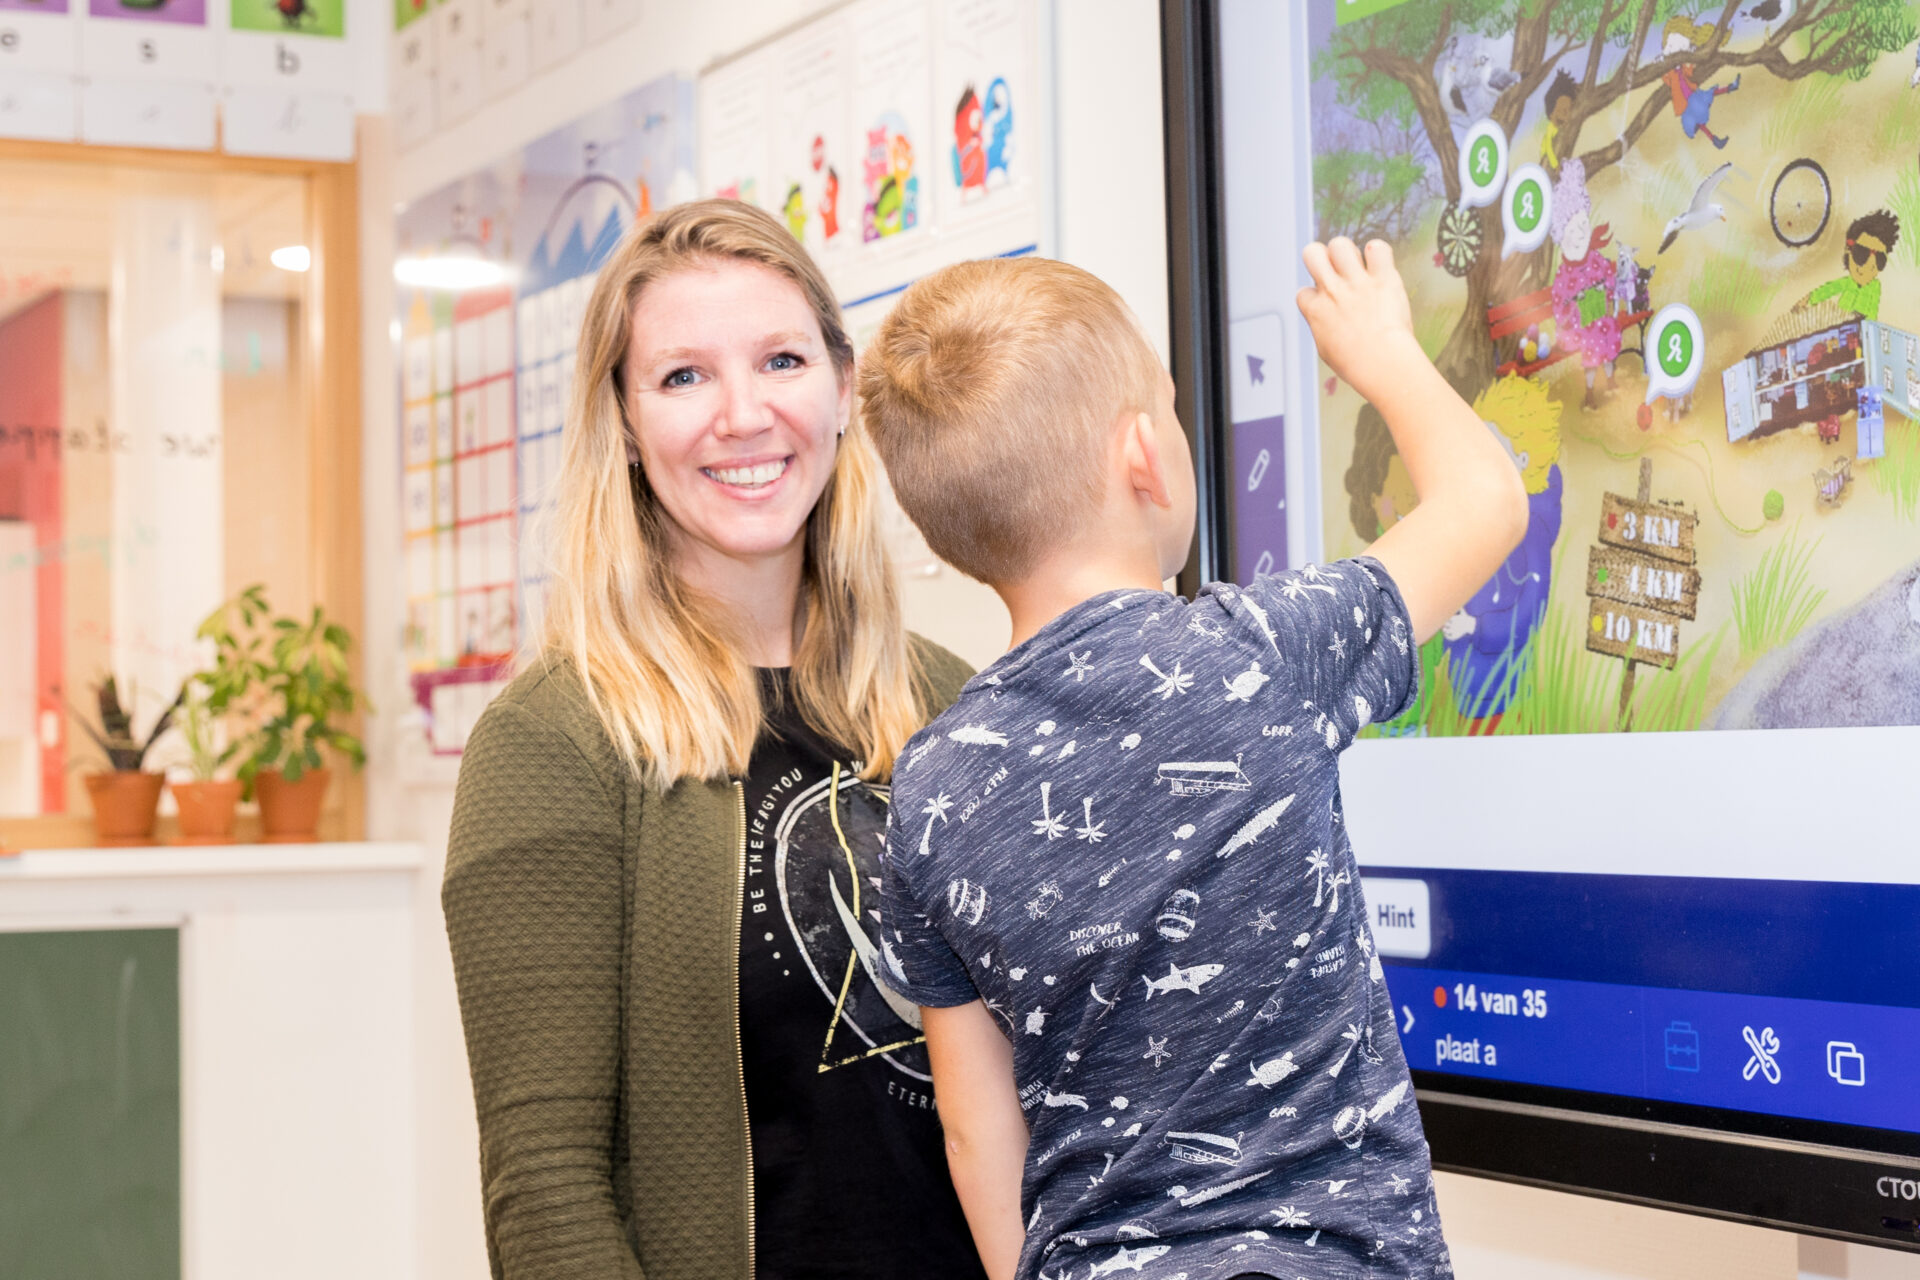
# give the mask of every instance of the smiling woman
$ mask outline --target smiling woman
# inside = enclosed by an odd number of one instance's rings
[[[474,730],[463,761],[443,893],[480,1120],[488,1243],[495,1276],[770,1280],[811,1276],[977,1280],[982,1274],[947,1175],[917,1011],[885,999],[871,903],[892,764],[909,736],[955,697],[968,672],[952,655],[904,632],[876,515],[878,460],[852,413],[853,348],[821,272],[771,216],[733,201],[681,205],[636,226],[603,266],[585,312],[559,482],[553,581],[542,643]]]

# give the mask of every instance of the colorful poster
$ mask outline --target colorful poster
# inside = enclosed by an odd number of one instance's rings
[[[1568,0],[1367,7],[1372,15],[1338,20],[1332,0],[1311,9],[1313,200],[1317,235],[1383,236],[1396,243],[1422,345],[1507,450],[1529,493],[1530,526],[1510,560],[1425,648],[1420,703],[1383,735],[1526,734],[1920,724],[1920,432],[1908,386],[1920,348],[1920,123],[1915,10],[1907,0],[1815,0],[1694,12],[1654,0],[1600,7]],[[1418,502],[1383,419],[1322,367],[1318,415],[1324,550],[1329,558],[1361,552]]]
[[[847,248],[857,236],[848,118],[850,62],[845,18],[837,14],[780,43],[777,64],[780,75],[775,117],[780,127],[775,139],[772,175],[779,216],[811,253],[824,256]]]
[[[539,535],[550,517],[580,320],[595,272],[637,217],[694,195],[693,83],[669,76],[531,143],[518,154],[410,204],[399,216],[403,524],[408,604],[405,640],[413,698],[424,714],[432,752],[457,755],[474,718],[505,679],[508,660],[541,625],[549,562]]]
[[[780,203],[771,193],[769,139],[773,129],[769,78],[773,70],[773,50],[769,48],[744,56],[701,77],[699,92],[700,183],[702,194],[736,199],[775,211]]]
[[[932,73],[930,15],[926,6],[877,0],[851,9],[853,81],[853,155],[857,157],[858,233],[863,244],[887,240],[924,228],[931,221],[932,183],[928,168],[938,153],[933,146],[932,113],[928,89]]]
[[[230,26],[232,30],[342,38],[346,32],[346,0],[230,0]]]
[[[940,136],[939,188],[942,220],[984,213],[1028,184],[1033,158],[1037,97],[1034,84],[1036,27],[1023,0],[940,0],[936,11],[935,108]]]

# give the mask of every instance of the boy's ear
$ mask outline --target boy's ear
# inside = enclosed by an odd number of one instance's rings
[[[1173,500],[1167,480],[1157,432],[1151,414],[1140,412],[1135,414],[1123,429],[1122,451],[1129,488],[1138,496],[1162,508],[1171,508]]]

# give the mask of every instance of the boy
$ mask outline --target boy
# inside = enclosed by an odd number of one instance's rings
[[[862,407],[901,501],[938,555],[996,588],[1013,617],[1013,647],[912,743],[896,768],[882,894],[882,968],[890,984],[921,1006],[953,1177],[989,1276],[1085,1280],[1122,1273],[1154,1277],[1448,1275],[1424,1143],[1339,808],[1337,754],[1364,724],[1396,715],[1415,695],[1418,643],[1465,603],[1520,540],[1527,500],[1507,453],[1421,354],[1387,245],[1338,241],[1305,254],[1315,285],[1298,299],[1329,365],[1382,411],[1421,502],[1372,546],[1375,558],[1203,589],[1190,604],[1160,589],[1187,557],[1196,487],[1169,380],[1121,300],[1087,272],[1046,260],[995,260],[950,267],[911,288],[863,354]]]

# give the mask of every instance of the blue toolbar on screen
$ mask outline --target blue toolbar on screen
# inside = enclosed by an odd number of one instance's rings
[[[1920,885],[1369,867],[1363,883],[1410,1065],[1421,1071],[1920,1133],[1920,962],[1913,923],[1920,920]]]

